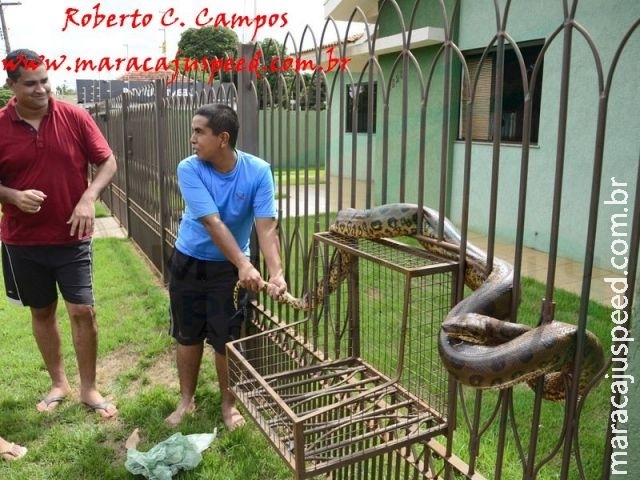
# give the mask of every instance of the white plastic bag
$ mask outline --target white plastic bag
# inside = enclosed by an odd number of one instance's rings
[[[125,466],[130,473],[143,476],[151,480],[169,480],[181,470],[189,470],[195,468],[202,460],[201,452],[207,449],[216,437],[217,429],[211,434],[197,434],[183,435],[179,432],[159,443],[146,452],[141,452],[134,448],[128,448]],[[136,430],[133,435],[137,436]]]

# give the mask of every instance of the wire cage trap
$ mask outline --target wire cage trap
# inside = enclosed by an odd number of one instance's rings
[[[368,240],[348,238],[325,232],[315,234],[312,275],[324,283],[326,292],[330,281],[332,260],[338,255],[349,257],[347,277],[317,304],[303,320],[288,324],[281,322],[262,305],[254,303],[255,316],[252,327],[259,332],[227,344],[230,388],[291,468],[297,480],[343,469],[426,440],[447,431],[448,376],[438,357],[437,342],[440,323],[452,306],[457,268],[455,263],[435,258],[419,247],[389,239]]]

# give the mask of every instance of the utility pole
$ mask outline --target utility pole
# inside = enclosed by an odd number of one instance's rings
[[[4,7],[12,5],[21,5],[21,2],[0,2],[0,22],[2,30],[2,35],[4,39],[5,47],[7,55],[11,51],[9,39],[8,30],[5,19],[4,14]]]
[[[126,47],[126,57],[127,69],[125,70],[126,80],[126,85],[127,93],[130,89],[130,73],[128,69],[129,59],[129,44],[123,44],[124,47]]]
[[[160,48],[164,56],[166,53],[166,28],[162,28],[158,30],[161,30],[163,33],[163,40],[162,44]],[[158,12],[164,15],[167,12],[162,10]]]
[[[160,29],[163,33],[163,41],[160,48],[163,54],[164,55],[165,55],[167,50],[166,49],[166,28],[162,28]]]

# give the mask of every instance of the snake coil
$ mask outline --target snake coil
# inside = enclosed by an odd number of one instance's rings
[[[461,383],[480,389],[494,388],[502,389],[525,381],[533,388],[539,376],[544,376],[543,397],[552,400],[563,399],[572,374],[577,340],[577,326],[553,320],[535,328],[509,322],[513,284],[513,268],[508,262],[495,258],[489,272],[486,252],[467,242],[464,259],[460,257],[461,238],[459,232],[447,218],[443,218],[442,239],[438,235],[440,224],[438,212],[427,207],[420,208],[415,204],[393,203],[366,210],[349,208],[339,211],[330,228],[331,232],[353,238],[364,239],[405,236],[413,236],[429,252],[439,257],[465,263],[464,281],[473,292],[453,307],[442,323],[438,341],[439,354],[446,369]],[[351,256],[343,252],[338,252],[331,263],[327,281],[319,281],[310,292],[299,299],[287,293],[278,300],[298,310],[309,311],[336,289],[349,272]],[[595,335],[587,331],[581,373],[578,383],[578,391],[583,396],[592,379],[604,366],[603,346]],[[418,225],[422,225],[422,231],[418,232]],[[450,248],[444,248],[443,241]]]

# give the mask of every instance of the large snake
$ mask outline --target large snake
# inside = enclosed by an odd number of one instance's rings
[[[467,242],[464,259],[465,265],[464,282],[473,292],[454,306],[442,323],[438,343],[439,353],[445,367],[460,383],[481,389],[504,388],[526,381],[533,389],[539,376],[543,376],[543,398],[557,400],[564,398],[567,384],[571,379],[577,339],[577,326],[555,320],[534,328],[509,322],[513,284],[513,270],[511,264],[494,257],[492,268],[488,269],[486,252]],[[412,235],[431,254],[457,262],[461,261],[461,238],[459,232],[447,218],[443,217],[441,230],[438,212],[427,207],[420,209],[415,204],[395,203],[364,210],[349,208],[339,211],[330,228],[331,232],[356,239],[371,239]],[[327,281],[321,280],[300,299],[287,293],[279,300],[299,310],[310,310],[336,289],[349,272],[352,256],[340,250],[330,265]],[[603,346],[595,335],[587,331],[581,373],[578,383],[579,393],[584,395],[591,380],[604,366]]]

